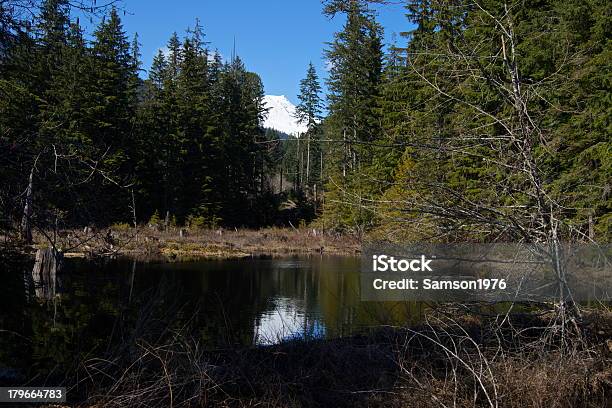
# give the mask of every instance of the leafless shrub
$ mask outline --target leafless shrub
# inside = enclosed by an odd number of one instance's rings
[[[526,334],[529,330],[544,332],[551,315],[538,318],[509,317],[501,322],[496,318],[466,314],[451,316],[432,311],[425,323],[415,328],[384,327],[367,334],[332,340],[293,340],[266,347],[213,350],[205,349],[185,331],[172,332],[160,345],[136,340],[129,362],[94,360],[86,364],[91,382],[101,384],[88,400],[88,406],[121,407],[150,407],[249,406],[292,407],[314,406],[387,407],[603,407],[612,387],[611,353],[601,348],[601,340],[611,333],[597,334],[610,320],[609,312],[596,312],[592,318],[596,337],[585,337],[585,344],[570,353],[560,344],[542,343],[536,333]]]

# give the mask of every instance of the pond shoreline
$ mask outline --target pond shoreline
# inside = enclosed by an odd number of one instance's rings
[[[240,229],[192,229],[173,227],[163,230],[146,227],[132,228],[123,226],[96,230],[91,228],[64,230],[57,234],[56,247],[62,251],[67,258],[126,257],[134,259],[176,262],[211,259],[238,259],[263,256],[268,257],[283,257],[297,255],[336,255],[355,256],[360,254],[360,241],[356,236],[330,233],[311,228],[290,229],[286,228],[268,228],[256,230]],[[39,233],[35,238],[33,249],[49,247],[51,241],[45,236]]]
[[[379,323],[362,330],[327,338],[280,339],[278,344],[255,346],[241,344],[228,319],[231,301],[243,298],[246,292],[231,291],[231,296],[224,296],[224,312],[219,314],[228,332],[220,343],[204,343],[202,327],[212,325],[211,315],[201,321],[177,303],[167,302],[145,285],[142,292],[131,292],[134,280],[124,279],[123,304],[116,292],[102,292],[99,299],[115,299],[116,303],[100,302],[90,296],[100,288],[76,285],[80,293],[74,304],[81,317],[99,312],[91,328],[106,324],[102,334],[117,333],[116,341],[103,341],[104,349],[87,348],[88,358],[72,354],[53,381],[69,385],[70,407],[165,407],[169,406],[372,407],[496,406],[501,407],[604,407],[612,390],[612,313],[604,304],[598,309],[586,309],[567,326],[559,324],[561,309],[552,304],[524,305],[508,315],[479,304],[437,304],[425,310],[419,321],[394,325]],[[312,249],[317,242],[308,235],[284,230],[265,231],[235,231],[230,235],[211,231],[180,237],[187,245],[232,245],[243,250],[279,242],[278,256],[286,255],[288,248]],[[41,333],[48,329],[55,337],[56,304],[68,310],[70,296],[29,303],[52,323],[38,326]],[[177,241],[176,232],[165,231],[141,236],[141,242],[156,243],[157,251]],[[112,243],[127,248],[134,231],[111,232]],[[18,378],[19,372],[10,365],[3,367],[6,381],[24,383],[28,377]],[[250,270],[243,275],[214,273],[226,282],[227,276],[241,282],[258,279]],[[155,282],[165,291],[170,287],[151,271],[140,276]],[[326,293],[325,286],[309,279],[292,279],[291,282],[306,282]],[[22,338],[16,330],[11,341],[20,349]],[[202,288],[196,281],[186,280],[184,287]],[[337,286],[336,274],[320,273]],[[162,317],[142,312],[159,309],[153,305],[159,305]],[[65,312],[64,323],[75,319],[75,314]],[[184,322],[176,322],[177,312],[186,313]],[[134,315],[130,318],[126,304],[134,306]],[[113,320],[111,310],[127,320]],[[23,257],[24,251],[19,251],[11,262]],[[138,307],[138,294],[147,301]],[[78,344],[85,345],[84,337],[78,336]],[[83,334],[90,324],[82,322]],[[132,318],[139,324],[128,325]],[[333,242],[339,249],[342,241]]]

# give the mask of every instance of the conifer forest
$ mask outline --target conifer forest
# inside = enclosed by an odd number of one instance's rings
[[[387,49],[382,48],[382,28],[365,2],[330,1],[323,6],[328,15],[344,14],[346,22],[323,51],[331,67],[325,96],[313,65],[304,68],[297,118],[308,129],[300,138],[287,138],[261,126],[266,113],[261,77],[249,70],[237,54],[225,60],[206,39],[205,23],[197,19],[185,34],[169,37],[166,52],[159,51],[147,73],[141,67],[138,35],[127,39],[119,10],[113,6],[90,8],[100,19],[93,33],[84,33],[75,12],[84,9],[62,0],[1,2],[0,104],[1,224],[4,231],[18,230],[25,221],[37,229],[148,222],[152,217],[185,226],[194,221],[210,226],[255,227],[313,222],[328,230],[352,233],[407,234],[419,239],[458,240],[541,239],[552,227],[565,237],[609,241],[611,224],[610,69],[610,14],[605,1],[483,2],[406,2],[406,22],[416,27]]]
[[[314,407],[605,408],[612,402],[612,2],[604,0],[299,0],[232,1],[92,0],[0,0],[0,406],[87,407]],[[307,26],[298,38],[290,29]]]

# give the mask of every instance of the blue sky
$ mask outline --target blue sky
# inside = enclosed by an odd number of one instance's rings
[[[147,0],[124,0],[123,4],[126,14],[122,17],[126,31],[131,35],[138,32],[142,46],[142,56],[144,68],[148,68],[155,53],[164,46],[173,32],[183,35],[187,27],[193,25],[198,16],[212,48],[217,48],[225,58],[231,56],[235,36],[237,52],[249,70],[256,72],[261,76],[267,94],[285,95],[296,104],[300,80],[304,77],[308,62],[312,60],[320,76],[326,75],[323,51],[326,47],[325,43],[332,40],[334,32],[341,29],[343,22],[342,15],[331,20],[321,14],[322,6],[320,0],[182,0],[167,1]],[[385,43],[391,43],[395,31],[400,42],[399,32],[410,29],[401,5],[389,5],[377,8],[378,19],[385,29]]]

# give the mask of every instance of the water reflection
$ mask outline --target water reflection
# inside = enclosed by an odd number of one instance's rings
[[[4,286],[0,287],[0,295],[3,308],[0,317],[0,370],[17,369],[24,378],[44,378],[60,372],[69,372],[85,358],[102,357],[118,347],[128,351],[138,339],[151,338],[153,342],[163,331],[188,329],[204,346],[210,348],[232,345],[264,345],[298,337],[334,337],[343,336],[381,324],[402,324],[419,321],[423,305],[411,303],[379,303],[361,302],[359,296],[359,258],[325,256],[274,260],[255,259],[164,264],[141,263],[125,260],[94,262],[79,260],[65,260],[62,272],[31,287],[22,277],[31,277],[32,265],[20,271],[3,271]]]
[[[381,303],[361,302],[359,295],[359,259],[342,257],[314,257],[276,260],[242,260],[163,265],[145,265],[146,272],[137,274],[137,279],[147,279],[159,273],[172,275],[173,279],[182,279],[181,285],[189,291],[185,296],[198,302],[199,314],[204,323],[202,329],[204,337],[214,342],[219,340],[244,343],[265,344],[297,336],[314,337],[334,337],[347,335],[370,326],[382,324],[401,324],[418,321],[421,314],[421,305],[412,303]]]
[[[267,345],[297,338],[317,338],[325,336],[325,328],[318,319],[308,315],[303,306],[303,303],[290,298],[279,298],[274,301],[274,305],[272,310],[264,312],[256,318],[254,326],[254,334],[253,343],[257,345]]]

